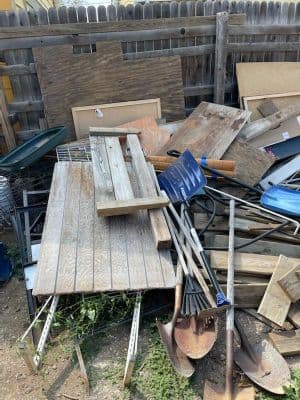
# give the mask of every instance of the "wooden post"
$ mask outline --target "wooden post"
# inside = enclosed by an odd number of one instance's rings
[[[8,151],[11,150],[16,147],[16,142],[13,128],[12,127],[9,120],[8,111],[7,105],[2,83],[0,81],[0,123],[5,140]]]
[[[214,83],[214,102],[218,104],[224,104],[225,85],[226,71],[227,50],[226,47],[228,43],[228,22],[229,14],[226,12],[221,12],[216,14],[216,35],[215,58]]]

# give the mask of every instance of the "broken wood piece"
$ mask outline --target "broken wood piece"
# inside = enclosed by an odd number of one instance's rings
[[[208,158],[220,159],[236,137],[250,116],[249,112],[244,110],[206,102],[202,102],[183,123],[181,127],[175,132],[165,146],[163,146],[157,154],[160,155],[165,155],[168,150],[175,149],[182,152],[188,149],[192,152],[195,157],[200,157],[204,155]]]
[[[279,333],[272,332],[268,334],[270,340],[277,350],[284,356],[290,356],[299,355],[300,353],[300,329],[297,330],[281,332]]]
[[[278,280],[278,282],[281,287],[287,294],[290,298],[293,303],[300,299],[300,280],[298,274],[299,272],[300,274],[300,265],[297,265],[290,271],[286,273],[283,277]]]
[[[106,127],[91,127],[89,128],[90,136],[125,136],[129,134],[137,134],[137,135],[141,134],[141,130],[139,129],[130,128]]]
[[[264,316],[273,322],[280,326],[282,326],[287,316],[291,303],[291,301],[289,297],[281,287],[277,281],[288,271],[292,269],[295,265],[292,259],[286,257],[281,255],[279,258],[265,293],[258,309],[258,313]]]
[[[296,328],[300,328],[300,301],[296,302],[297,303],[292,304],[289,310],[287,318]]]
[[[150,197],[157,196],[157,192],[151,175],[146,161],[144,156],[137,136],[133,135],[127,135],[127,144],[128,144],[132,159],[132,164],[140,191],[142,197]],[[149,210],[149,215],[151,223],[152,230],[155,242],[157,248],[169,248],[171,244],[171,236],[162,210],[156,209],[158,210]]]
[[[267,100],[263,102],[257,107],[257,108],[260,113],[261,113],[263,117],[266,117],[271,115],[279,111],[278,107],[274,104],[272,100]]]
[[[167,206],[169,202],[167,198],[163,197],[157,197],[147,198],[137,198],[125,200],[118,200],[102,203],[97,203],[97,212],[98,216],[104,216],[108,217],[109,216],[124,215],[138,212],[139,210],[150,209],[162,208]]]
[[[236,273],[240,273],[253,275],[264,276],[272,275],[276,266],[278,260],[278,256],[273,256],[263,255],[251,253],[241,253],[235,252],[235,269]],[[216,251],[212,250],[210,253],[210,259],[212,267],[217,270],[227,270],[227,265],[228,251]]]
[[[81,350],[78,342],[76,340],[75,345],[75,349],[79,364],[81,373],[81,376],[84,382],[86,391],[86,394],[89,395],[90,390],[89,385],[89,381],[87,373],[85,366],[84,360],[83,359]]]
[[[140,143],[143,150],[146,155],[151,155],[156,154],[159,149],[165,144],[169,141],[170,137],[169,132],[164,128],[158,125],[154,117],[152,116],[145,116],[145,117],[120,125],[120,128],[127,128],[125,129],[133,128],[138,129],[142,132],[139,136]]]

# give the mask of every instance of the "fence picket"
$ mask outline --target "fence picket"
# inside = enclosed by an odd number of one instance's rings
[[[57,24],[59,23],[58,12],[57,8],[51,7],[51,9],[50,7],[48,11],[48,15],[49,23],[52,24]]]

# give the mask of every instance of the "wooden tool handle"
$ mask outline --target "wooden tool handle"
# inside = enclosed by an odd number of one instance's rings
[[[170,162],[152,161],[151,162],[157,171],[163,171],[171,165],[171,163]],[[218,171],[230,177],[234,177],[235,175],[235,171],[231,171],[216,169],[216,171]],[[205,175],[208,176],[212,176],[213,174],[209,172],[205,171]]]
[[[218,169],[224,171],[234,171],[236,166],[236,162],[232,160],[222,160],[206,159],[206,165],[211,168]],[[156,163],[167,163],[169,164],[174,162],[176,158],[169,156],[147,156],[146,159],[152,163],[154,165],[156,165]],[[196,162],[201,163],[201,161],[198,157]]]

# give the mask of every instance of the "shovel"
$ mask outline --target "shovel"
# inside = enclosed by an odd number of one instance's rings
[[[227,288],[227,295],[231,305],[230,309],[227,310],[226,315],[226,371],[225,390],[218,386],[208,381],[205,382],[204,395],[204,400],[254,400],[255,396],[255,392],[253,387],[241,388],[233,386],[233,351],[234,329],[234,254],[234,209],[235,203],[233,199],[230,202],[229,236],[228,263]]]
[[[178,256],[177,271],[176,276],[175,299],[174,310],[172,318],[170,322],[166,324],[162,324],[158,319],[156,322],[162,343],[163,343],[166,349],[168,356],[173,367],[179,374],[185,377],[189,377],[192,376],[195,370],[189,359],[188,359],[186,355],[179,347],[173,337],[174,330],[177,319],[181,309],[182,295],[182,282],[183,278],[182,269],[184,262],[183,256],[181,252],[177,241],[173,231],[170,230],[172,237]]]
[[[173,337],[174,327],[181,308],[182,290],[182,269],[180,264],[178,262],[177,269],[176,281],[175,296],[175,302],[173,315],[171,321],[166,324],[162,324],[158,319],[156,322],[162,343],[163,343],[166,349],[168,356],[173,367],[179,374],[185,377],[189,377],[192,376],[195,370],[191,363],[185,354],[181,350],[178,346]]]
[[[216,340],[217,336],[214,319],[209,315],[204,315],[200,312],[198,316],[193,315],[189,318],[178,319],[174,331],[174,338],[179,348],[189,357],[193,359],[199,359],[204,357],[212,348]],[[209,304],[205,298],[203,291],[202,294],[202,304],[205,309],[209,308]],[[190,270],[191,257],[187,262],[187,268]],[[187,253],[191,256],[191,248],[187,245]]]
[[[280,353],[267,341],[263,340],[253,345],[249,341],[243,330],[239,321],[235,318],[235,325],[238,331],[241,341],[241,348],[234,353],[234,361],[252,381],[264,389],[275,394],[284,394],[283,386],[289,386],[291,377],[289,368],[287,363]]]

